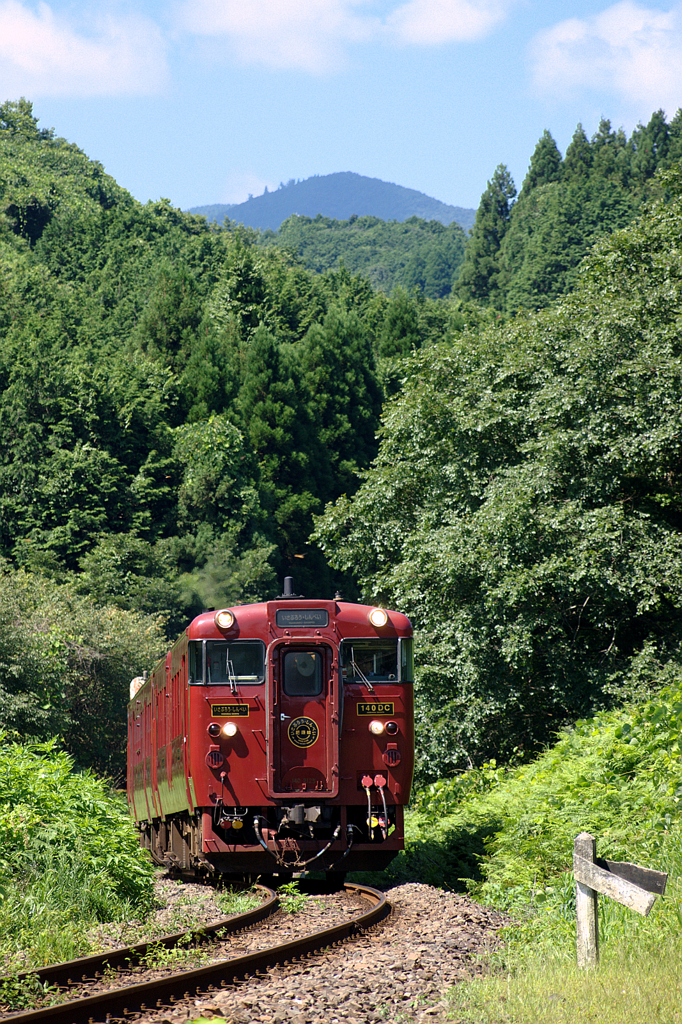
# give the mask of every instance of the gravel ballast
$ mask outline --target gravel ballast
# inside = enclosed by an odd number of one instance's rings
[[[141,1016],[143,1024],[175,1024],[199,1017],[221,1016],[227,1024],[370,1024],[383,1021],[439,1024],[447,1019],[444,998],[448,989],[460,980],[482,973],[481,957],[495,945],[499,928],[506,922],[502,916],[473,902],[469,898],[412,882],[385,891],[394,911],[389,919],[371,933],[300,964],[272,968],[264,979],[249,981],[208,996],[196,997],[172,1009]],[[339,915],[339,907],[333,897],[308,897],[303,908],[295,914],[277,916],[265,929],[269,942],[286,941],[286,933],[279,940],[277,929],[282,927],[285,932],[313,931],[328,926],[327,914]],[[263,944],[261,929],[244,936],[244,945]]]

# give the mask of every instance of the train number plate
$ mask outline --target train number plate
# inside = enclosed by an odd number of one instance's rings
[[[213,717],[241,718],[249,716],[249,706],[238,704],[211,704],[211,713]]]
[[[371,703],[357,703],[357,712],[359,716],[394,715],[394,702],[375,702]]]

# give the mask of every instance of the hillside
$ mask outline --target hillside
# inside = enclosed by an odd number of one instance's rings
[[[316,176],[297,182],[292,180],[272,192],[267,191],[240,204],[227,205],[217,204],[192,208],[189,212],[220,222],[227,218],[255,228],[277,230],[284,220],[294,214],[311,217],[319,215],[343,221],[353,216],[371,216],[386,220],[404,221],[414,216],[427,220],[436,220],[447,226],[455,221],[467,231],[473,226],[476,211],[445,204],[418,191],[351,172],[340,172],[327,175]]]
[[[629,138],[622,129],[614,130],[606,117],[590,140],[580,123],[563,157],[550,133],[546,130],[538,142],[519,193],[505,164],[499,164],[482,196],[457,285],[459,298],[475,301],[514,316],[519,310],[537,310],[548,306],[577,287],[580,264],[597,240],[629,225],[656,190],[655,172],[676,166],[682,159],[682,109],[667,123],[663,111],[655,111],[647,125],[638,125]]]
[[[410,290],[417,288],[426,298],[439,299],[449,295],[464,258],[466,235],[460,225],[454,222],[446,226],[436,220],[426,221],[413,216],[404,222],[381,220],[375,217],[352,217],[344,222],[319,216],[312,218],[293,215],[283,223],[278,232],[267,231],[260,237],[264,246],[283,246],[296,252],[307,269],[320,273],[338,269],[342,266],[352,273],[366,276],[375,290],[390,294],[397,285]]]
[[[642,220],[608,235],[582,268],[575,291],[546,312],[514,318],[446,291],[463,233],[457,225],[360,217],[341,222],[293,216],[279,231],[288,244],[272,244],[274,233],[215,227],[164,202],[140,204],[75,146],[38,129],[29,103],[0,106],[0,727],[37,738],[60,735],[79,761],[116,775],[125,736],[121,709],[126,680],[148,666],[163,629],[178,632],[199,609],[258,600],[290,573],[303,593],[343,593],[405,610],[419,631],[417,717],[420,780],[449,776],[467,764],[537,750],[562,725],[646,688],[650,663],[665,665],[682,650],[682,526],[679,455],[682,432],[681,264],[682,172],[677,165],[655,178],[637,166],[644,144],[616,149],[619,188],[635,196]],[[530,194],[554,196],[571,179],[574,149],[562,160],[546,139],[543,159],[533,158]],[[423,271],[424,278],[384,292],[367,278],[378,254],[391,271]],[[672,127],[659,124],[659,168],[678,150]],[[581,147],[594,179],[610,135]],[[466,252],[485,239],[485,205]],[[367,277],[352,277],[350,257],[367,262]],[[528,204],[523,245],[536,244]],[[337,266],[331,242],[338,235],[347,253]],[[399,230],[409,237],[409,249],[392,243]]]

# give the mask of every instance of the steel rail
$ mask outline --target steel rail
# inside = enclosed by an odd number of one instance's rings
[[[339,944],[364,932],[384,919],[390,912],[391,908],[384,894],[370,887],[346,883],[343,889],[362,896],[372,904],[370,909],[346,922],[279,945],[144,983],[109,990],[105,992],[52,1006],[4,1017],[3,1021],[29,1024],[86,1024],[90,1021],[123,1019],[136,1013],[156,1010],[188,997],[192,994],[209,994],[238,980],[247,978],[277,964],[304,958],[321,949]]]
[[[230,934],[246,930],[275,913],[281,904],[276,892],[271,888],[258,884],[253,887],[267,898],[256,907],[244,912],[210,924],[165,935],[149,941],[130,946],[111,949],[102,953],[21,972],[9,978],[0,976],[0,983],[36,979],[42,984],[61,986],[70,986],[85,980],[93,980],[97,973],[107,969],[125,969],[137,964],[153,949],[160,947],[170,949],[182,944],[189,937],[199,942],[214,936],[219,932]]]

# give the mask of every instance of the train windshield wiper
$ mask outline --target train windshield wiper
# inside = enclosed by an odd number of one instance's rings
[[[228,658],[226,662],[229,685],[232,693],[237,693],[237,686],[236,679],[233,666],[232,661]]]
[[[351,646],[351,667],[356,678],[359,678],[366,686],[370,693],[374,693],[374,688],[357,664],[354,657],[354,650]]]

